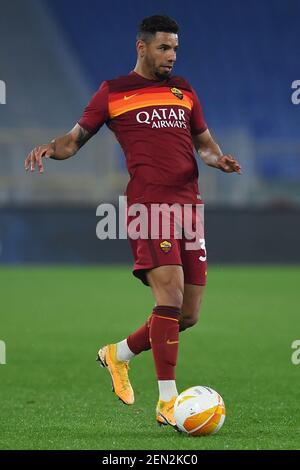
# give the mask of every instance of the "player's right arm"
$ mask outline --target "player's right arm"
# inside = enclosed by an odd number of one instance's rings
[[[25,159],[25,169],[28,170],[34,171],[36,167],[38,168],[40,173],[44,172],[43,158],[51,158],[57,160],[64,160],[75,155],[80,148],[92,137],[92,134],[87,131],[78,124],[76,124],[72,130],[66,134],[53,140],[52,142],[34,148]]]
[[[73,156],[92,136],[96,134],[103,124],[109,119],[108,106],[108,86],[107,82],[103,82],[98,90],[93,96],[91,100],[85,109],[81,118],[71,131],[64,135],[55,139],[50,143],[34,148],[25,159],[25,169],[34,171],[37,166],[41,174],[44,171],[43,158],[51,158],[57,160],[64,160]]]

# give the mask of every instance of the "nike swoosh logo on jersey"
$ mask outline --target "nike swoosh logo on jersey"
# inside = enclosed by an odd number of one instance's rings
[[[139,93],[128,96],[125,95],[124,98],[124,100],[128,100],[132,98],[137,95],[139,95],[137,94]]]
[[[168,344],[170,345],[179,343],[179,341],[170,341],[168,338],[167,343]]]

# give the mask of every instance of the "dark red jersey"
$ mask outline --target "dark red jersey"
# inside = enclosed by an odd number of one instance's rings
[[[132,71],[129,75],[112,80],[104,81],[89,103],[78,124],[92,134],[96,133],[104,123],[114,132],[124,152],[130,177],[126,192],[129,204],[137,202],[198,203],[198,170],[193,151],[192,136],[204,132],[207,128],[204,119],[202,109],[195,91],[186,80],[180,77],[174,76],[162,81],[146,79]]]

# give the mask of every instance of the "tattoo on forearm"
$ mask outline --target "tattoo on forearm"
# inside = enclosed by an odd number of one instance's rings
[[[84,129],[80,127],[78,131],[78,134],[76,138],[76,142],[80,148],[89,140],[90,136],[89,132],[88,132]]]

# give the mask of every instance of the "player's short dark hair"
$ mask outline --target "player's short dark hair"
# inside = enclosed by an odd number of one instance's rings
[[[137,34],[137,39],[142,40],[146,42],[151,42],[156,33],[156,32],[160,32],[173,33],[177,34],[179,30],[179,26],[175,20],[166,15],[153,15],[142,20],[139,26],[139,30]]]

